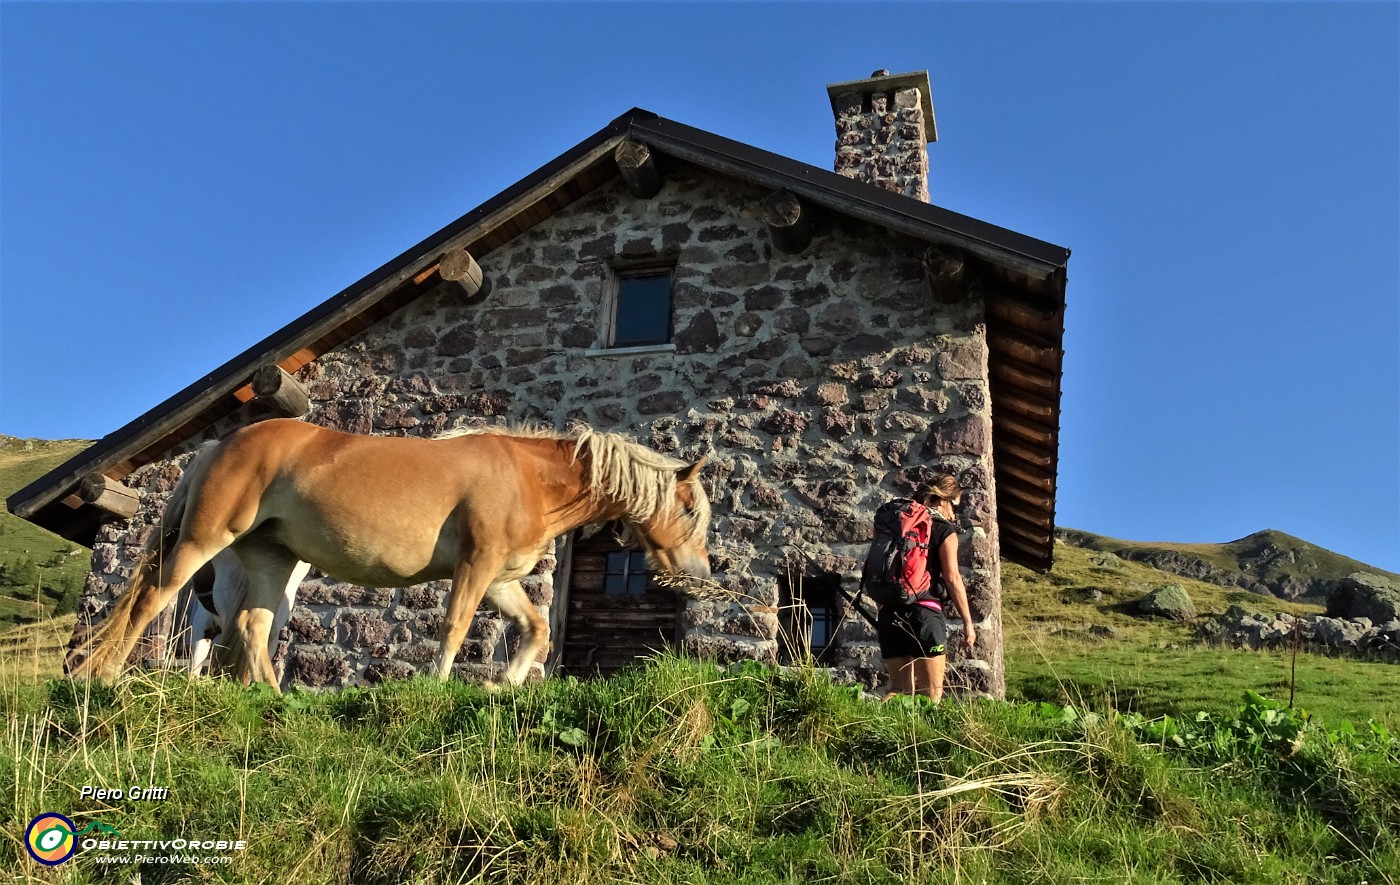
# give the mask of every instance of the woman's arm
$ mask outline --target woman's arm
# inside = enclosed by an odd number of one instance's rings
[[[955,532],[949,534],[940,546],[939,552],[941,568],[955,607],[964,623],[963,644],[965,648],[970,650],[975,644],[976,634],[963,580],[958,565],[958,537]]]

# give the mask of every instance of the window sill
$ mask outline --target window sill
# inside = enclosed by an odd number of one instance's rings
[[[647,354],[676,353],[676,346],[673,342],[664,344],[646,345],[629,347],[609,348],[590,348],[583,353],[587,357],[623,357]]]

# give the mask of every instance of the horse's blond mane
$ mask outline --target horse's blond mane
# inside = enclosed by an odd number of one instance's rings
[[[612,499],[625,503],[629,522],[644,523],[667,512],[675,503],[677,471],[686,466],[685,462],[648,448],[620,434],[598,431],[586,426],[576,426],[565,432],[529,425],[455,428],[438,435],[434,439],[450,439],[473,435],[493,434],[528,439],[549,439],[574,442],[573,457],[576,462],[587,456],[589,471],[589,495],[592,500]],[[702,486],[696,481],[693,512],[681,515],[689,524],[688,543],[704,544],[710,518],[710,504]]]

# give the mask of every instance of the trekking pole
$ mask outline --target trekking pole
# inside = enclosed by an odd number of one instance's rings
[[[846,599],[855,610],[873,627],[878,628],[877,621],[867,612],[865,608],[858,603],[856,599],[846,593],[846,591],[838,585],[836,588],[842,597]]]

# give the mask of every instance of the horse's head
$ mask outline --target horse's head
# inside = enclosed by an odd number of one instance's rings
[[[697,477],[706,459],[702,458],[695,463],[676,469],[673,495],[647,519],[630,525],[631,532],[647,553],[649,559],[660,571],[673,576],[686,575],[708,579],[711,574],[706,543],[710,518],[710,505],[706,494]]]

